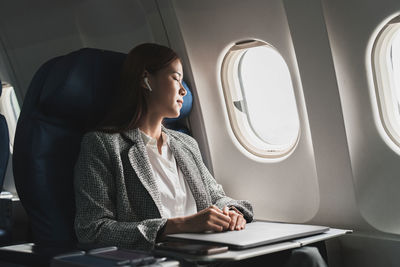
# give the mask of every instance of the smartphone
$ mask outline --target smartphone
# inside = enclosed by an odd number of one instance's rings
[[[157,259],[152,255],[148,252],[144,251],[139,251],[124,249],[119,249],[116,247],[108,247],[104,248],[96,249],[90,251],[88,254],[99,258],[109,259],[117,261],[117,265],[129,263],[133,266],[140,264],[149,264],[157,262],[160,259]]]
[[[223,246],[194,243],[190,243],[175,241],[168,241],[166,242],[157,243],[156,245],[156,249],[173,251],[178,252],[185,253],[193,255],[209,255],[221,253],[228,251],[228,247],[227,246]]]

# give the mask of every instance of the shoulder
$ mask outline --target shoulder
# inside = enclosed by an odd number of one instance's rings
[[[100,131],[92,131],[84,134],[82,139],[81,146],[86,147],[90,147],[93,149],[100,149],[102,148],[108,150],[114,150],[117,148],[124,147],[126,141],[122,138],[120,133],[108,133]]]
[[[117,133],[112,133],[112,134],[99,131],[92,131],[84,134],[82,138],[82,143],[96,143],[100,142],[105,143],[118,139],[119,134]]]
[[[198,147],[197,141],[192,137],[184,133],[174,130],[169,129],[165,129],[166,133],[172,138],[176,140],[178,142],[190,148],[192,148],[197,149]]]

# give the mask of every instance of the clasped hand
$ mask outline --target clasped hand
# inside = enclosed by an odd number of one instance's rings
[[[192,232],[200,232],[209,231],[220,232],[228,230],[240,230],[245,229],[246,221],[242,215],[233,210],[229,210],[229,208],[225,206],[221,211],[217,206],[213,205],[191,216],[187,217],[187,223],[191,225]]]

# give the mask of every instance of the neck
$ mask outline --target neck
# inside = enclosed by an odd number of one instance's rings
[[[150,114],[149,114],[143,118],[139,124],[139,129],[149,136],[156,139],[156,140],[160,140],[161,136],[161,133],[162,117]]]

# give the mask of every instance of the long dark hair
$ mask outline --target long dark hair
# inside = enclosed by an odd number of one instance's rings
[[[140,121],[146,114],[148,110],[147,101],[148,89],[142,86],[144,71],[153,74],[164,68],[177,59],[180,59],[176,53],[170,48],[160,45],[152,43],[144,43],[133,48],[129,53],[123,65],[121,72],[120,80],[118,85],[111,105],[104,119],[99,125],[97,130],[111,133],[115,133],[137,128]]]

